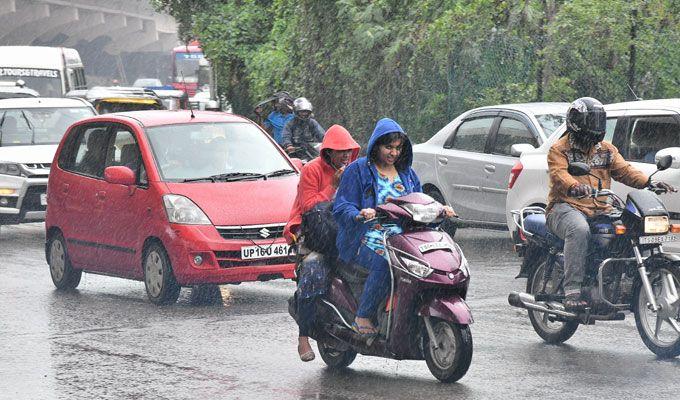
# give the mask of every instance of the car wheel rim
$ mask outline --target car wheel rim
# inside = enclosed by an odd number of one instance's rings
[[[150,294],[154,297],[159,296],[162,290],[164,274],[163,261],[159,253],[155,251],[151,251],[147,256],[145,264],[145,282]]]
[[[640,290],[638,298],[638,311],[642,327],[648,337],[656,346],[663,347],[668,347],[674,345],[680,338],[680,323],[678,314],[680,309],[680,297],[678,293],[678,289],[680,285],[677,279],[667,270],[661,269],[651,273],[649,278],[652,286],[652,290],[657,303],[661,308],[657,312],[653,312],[649,307],[649,302],[643,290]]]
[[[449,324],[441,322],[433,328],[435,339],[437,343],[437,348],[430,347],[431,356],[434,363],[438,369],[445,370],[449,369],[454,365],[456,356],[457,346],[455,334],[452,327]]]
[[[65,271],[65,253],[64,248],[62,242],[58,240],[53,240],[50,250],[50,268],[53,276],[56,281],[60,281],[63,279]]]

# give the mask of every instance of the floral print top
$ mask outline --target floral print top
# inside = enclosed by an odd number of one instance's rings
[[[379,255],[387,259],[388,256],[385,250],[383,239],[383,235],[387,232],[387,236],[391,236],[402,233],[403,229],[397,224],[392,222],[386,223],[374,222],[368,229],[363,238],[362,243],[369,248],[374,251]],[[406,194],[406,190],[398,174],[392,182],[388,177],[378,172],[377,187],[377,204],[380,205],[386,203],[388,199],[402,196]]]

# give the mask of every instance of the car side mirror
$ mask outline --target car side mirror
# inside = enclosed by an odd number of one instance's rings
[[[304,165],[304,161],[298,158],[291,158],[291,161],[298,171],[302,171],[301,170]]]
[[[536,148],[532,145],[527,143],[521,143],[517,144],[513,144],[510,149],[510,152],[511,156],[518,157],[523,153],[527,151],[533,150]]]
[[[127,186],[131,186],[136,184],[136,178],[134,172],[129,168],[125,166],[109,166],[104,171],[104,178],[107,183],[124,185]]]
[[[573,176],[584,176],[589,174],[590,172],[590,167],[588,164],[581,162],[573,162],[569,164],[568,169],[568,173]]]
[[[655,156],[656,165],[658,170],[664,170],[670,168],[676,169],[680,169],[680,147],[672,147],[670,148],[666,148],[658,151]]]

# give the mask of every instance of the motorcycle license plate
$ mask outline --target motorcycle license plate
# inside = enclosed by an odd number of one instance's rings
[[[47,205],[47,195],[46,193],[42,193],[41,195],[40,193],[40,204],[44,206]]]
[[[243,260],[260,259],[272,258],[279,257],[283,257],[288,255],[289,249],[289,245],[284,243],[283,244],[279,244],[256,246],[245,246],[241,247],[241,257]]]
[[[680,241],[680,235],[672,234],[667,235],[653,236],[642,236],[638,239],[640,244],[651,244],[664,243],[669,242]]]
[[[419,245],[419,249],[421,253],[424,253],[430,251],[444,249],[452,251],[454,250],[453,246],[449,243],[443,242],[428,242],[430,243],[426,243]]]

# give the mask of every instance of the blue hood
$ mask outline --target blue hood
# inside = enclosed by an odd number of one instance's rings
[[[366,153],[369,159],[374,146],[378,139],[390,133],[398,132],[403,134],[406,136],[406,140],[403,146],[402,154],[395,165],[398,170],[403,171],[411,167],[413,159],[412,146],[410,140],[400,125],[395,121],[389,118],[382,118],[377,123],[369,140]]]

